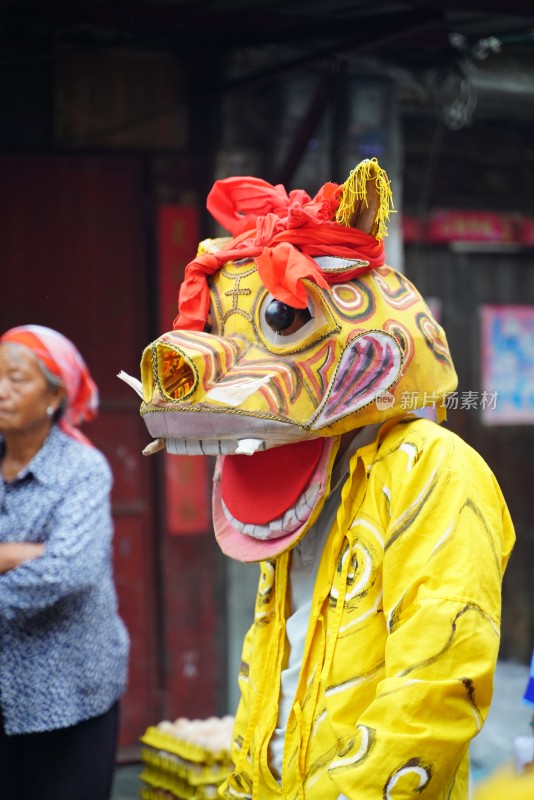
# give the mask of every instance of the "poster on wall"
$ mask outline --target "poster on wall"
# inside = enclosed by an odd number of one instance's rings
[[[480,315],[481,323],[481,377],[482,387],[480,408],[482,413],[482,421],[487,425],[517,425],[534,424],[534,306],[512,305],[486,305],[481,307]]]

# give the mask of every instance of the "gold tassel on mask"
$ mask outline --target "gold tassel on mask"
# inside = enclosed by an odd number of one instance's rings
[[[389,218],[390,211],[393,210],[392,194],[388,177],[385,171],[379,165],[375,157],[362,161],[350,174],[348,178],[342,186],[342,193],[340,202],[335,218],[337,223],[350,227],[357,226],[357,218],[361,213],[362,202],[368,207],[368,181],[374,181],[378,203],[378,207],[374,227],[373,234],[379,241],[387,235],[386,223]]]

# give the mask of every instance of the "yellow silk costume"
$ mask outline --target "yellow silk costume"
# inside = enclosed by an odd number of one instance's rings
[[[457,381],[444,332],[411,282],[385,264],[382,242],[390,199],[388,178],[374,160],[362,162],[343,185],[326,184],[314,198],[251,178],[218,180],[208,199],[208,207],[233,238],[202,241],[196,258],[187,266],[174,328],[146,347],[141,364],[143,419],[155,440],[146,452],[217,455],[213,494],[214,533],[224,553],[243,562],[262,562],[254,622],[245,640],[239,681],[242,693],[234,736],[235,769],[222,790],[222,797],[255,800],[282,797],[288,800],[468,800],[468,743],[481,729],[490,703],[498,649],[502,576],[514,541],[513,526],[495,478],[481,457],[457,436],[429,420],[403,414],[403,399],[410,399],[410,410],[433,406],[440,422]],[[356,451],[319,567],[297,689],[285,733],[281,786],[268,769],[269,745],[277,720],[281,672],[287,662],[286,619],[291,612],[287,590],[292,550],[318,521],[329,493],[333,467],[343,435],[378,423],[378,439]]]
[[[469,740],[480,731],[491,699],[493,673],[499,645],[500,582],[515,537],[508,513],[495,478],[480,457],[458,437],[427,420],[409,418],[385,423],[376,442],[355,453],[351,462],[351,474],[342,490],[342,503],[324,553],[316,583],[302,672],[286,735],[282,788],[268,773],[267,748],[276,718],[277,696],[284,649],[285,598],[289,553],[262,565],[255,620],[246,638],[240,677],[242,697],[236,720],[236,770],[225,789],[223,797],[334,799],[341,793],[354,800],[426,798],[434,800],[466,800],[467,795]]]

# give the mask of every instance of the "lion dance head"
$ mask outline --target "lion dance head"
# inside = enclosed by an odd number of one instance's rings
[[[392,201],[389,179],[375,159],[362,161],[343,184],[326,183],[313,198],[302,190],[290,191],[250,176],[218,180],[208,196],[207,209],[231,236],[201,241],[196,257],[186,266],[174,327],[146,347],[141,361],[142,417],[156,443],[148,452],[164,445],[169,453],[217,456],[213,490],[213,519],[216,538],[226,555],[247,562],[272,558],[296,545],[317,519],[329,490],[332,469],[343,434],[402,415],[406,397],[412,410],[432,405],[455,389],[457,380],[444,332],[415,287],[400,273],[385,264],[384,238]]]

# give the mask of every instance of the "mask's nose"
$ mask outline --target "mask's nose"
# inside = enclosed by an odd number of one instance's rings
[[[184,353],[178,353],[177,350],[161,345],[157,348],[158,370],[162,392],[173,400],[184,400],[190,393],[194,391],[198,383],[198,373],[195,369],[193,364]]]
[[[158,394],[160,398],[169,401],[180,402],[192,397],[198,389],[205,393],[221,379],[233,365],[245,347],[244,343],[221,339],[207,334],[195,332],[173,332],[164,335],[145,349],[141,365],[141,375],[145,402],[155,402]]]
[[[168,344],[158,339],[152,346],[146,349],[141,364],[141,373],[143,389],[143,395],[145,402],[150,402],[154,397],[154,392],[164,399],[175,401],[181,401],[187,398],[195,389],[199,381],[198,371],[193,361],[184,350]]]

